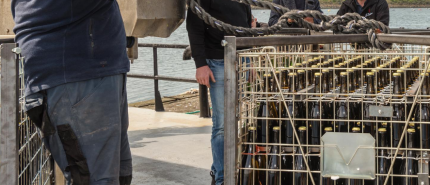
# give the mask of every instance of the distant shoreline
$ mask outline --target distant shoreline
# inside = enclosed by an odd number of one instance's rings
[[[390,5],[390,8],[430,8],[430,4],[428,5]],[[340,5],[336,4],[332,4],[322,3],[321,6],[322,9],[339,9],[340,7]],[[252,7],[252,9],[259,10],[263,9],[265,8],[256,7]]]

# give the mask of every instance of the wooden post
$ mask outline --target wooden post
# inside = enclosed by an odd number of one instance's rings
[[[1,111],[0,134],[0,184],[14,185],[18,185],[18,137],[17,139],[18,134],[19,106],[18,107],[19,94],[18,71],[19,67],[18,63],[19,59],[16,54],[11,51],[16,48],[16,44],[4,44],[0,46],[1,54]]]
[[[231,36],[227,36],[223,42],[223,45],[225,49],[224,54],[224,64],[225,68],[224,81],[225,85],[224,94],[224,137],[224,181],[225,185],[235,185],[237,177],[237,149],[238,135],[237,130],[238,126],[237,117],[237,107],[238,103],[237,94],[237,72],[236,67],[237,63],[236,50],[236,37]]]

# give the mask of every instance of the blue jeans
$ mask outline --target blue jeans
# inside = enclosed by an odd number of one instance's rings
[[[208,66],[212,71],[216,81],[215,83],[211,81],[210,84],[210,94],[212,105],[212,109],[213,113],[212,118],[213,123],[212,132],[211,143],[213,159],[213,163],[211,169],[215,175],[216,185],[221,185],[224,180],[224,59],[207,59]]]

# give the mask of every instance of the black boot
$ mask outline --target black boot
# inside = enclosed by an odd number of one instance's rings
[[[214,176],[213,171],[211,171],[210,174],[212,178],[212,180],[211,185],[215,185],[216,183],[215,178],[215,174]]]

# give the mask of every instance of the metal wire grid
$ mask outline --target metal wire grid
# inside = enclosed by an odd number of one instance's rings
[[[312,145],[309,138],[310,128],[310,122],[319,122],[319,132],[322,137],[323,129],[322,124],[331,124],[335,133],[337,123],[343,121],[348,123],[348,132],[351,132],[350,124],[354,123],[358,125],[371,121],[376,127],[376,131],[383,124],[387,124],[388,133],[393,133],[393,124],[408,125],[415,124],[414,128],[419,129],[422,125],[430,123],[425,121],[412,119],[417,108],[421,115],[421,106],[429,104],[429,95],[421,95],[422,76],[418,74],[428,71],[429,56],[429,48],[424,46],[395,44],[393,49],[382,52],[378,50],[368,49],[356,44],[331,44],[322,46],[308,45],[295,45],[249,49],[238,52],[239,132],[239,141],[238,148],[241,153],[238,157],[239,184],[242,184],[242,177],[245,171],[251,170],[254,176],[264,173],[267,178],[269,173],[275,171],[281,180],[284,174],[291,178],[297,173],[307,173],[307,184],[322,183],[323,178],[320,170],[309,169],[309,165],[303,170],[299,170],[293,165],[289,168],[282,168],[280,163],[277,169],[268,169],[269,156],[275,155],[281,157],[287,156],[295,165],[295,156],[302,155],[308,161],[313,158],[319,160],[321,145]],[[375,94],[366,94],[366,84],[364,79],[360,81],[359,88],[353,92],[349,92],[345,94],[340,93],[339,87],[332,88],[329,93],[313,93],[314,83],[308,81],[308,74],[305,75],[306,87],[297,93],[292,93],[287,90],[282,90],[280,83],[280,76],[273,72],[287,69],[291,72],[297,72],[297,70],[315,70],[309,66],[306,66],[306,60],[315,59],[320,63],[340,56],[345,62],[358,56],[363,57],[363,62],[371,59],[380,58],[380,64],[388,66],[378,68],[374,67],[364,68],[363,65],[355,66],[347,62],[341,68],[332,64],[326,67],[320,66],[316,68],[320,73],[324,69],[329,69],[333,79],[333,84],[337,84],[339,71],[343,72],[355,67],[355,71],[364,74],[373,70],[378,70],[375,75],[375,84],[379,82],[379,76],[384,70],[388,75],[389,81],[385,87]],[[389,147],[378,147],[379,135],[375,134],[376,152],[385,148],[388,152],[388,156],[375,156],[378,170],[378,161],[382,159],[390,159],[392,164],[387,173],[381,174],[377,171],[375,180],[377,185],[384,184],[378,177],[389,175],[389,184],[394,184],[398,177],[405,177],[418,178],[417,174],[400,175],[395,169],[401,160],[413,158],[414,162],[418,163],[418,173],[429,172],[424,168],[430,148],[423,148],[422,139],[422,134],[417,130],[419,145],[413,148],[402,147],[393,145],[393,136],[389,137]],[[296,133],[292,144],[279,143],[257,143],[255,135],[251,142],[246,141],[249,126],[256,127],[263,122],[267,122],[275,120],[275,126],[281,127],[292,122]],[[405,119],[396,121],[391,118],[374,117],[374,120],[366,120],[364,114],[365,104],[392,106],[399,104],[409,109],[404,112]],[[392,76],[398,69],[407,72],[415,72],[414,84],[407,86],[406,75],[401,77],[406,91],[398,100],[393,94],[393,83]],[[283,108],[288,109],[287,105],[292,104],[293,110],[297,111],[296,106],[302,105],[298,111],[305,112],[298,117],[293,115],[273,117],[258,117],[258,110],[261,102],[267,102],[265,107],[268,111],[270,106],[276,107],[277,115],[281,115]],[[352,103],[360,105],[359,113],[361,118],[353,119],[349,113],[346,120],[336,119],[335,113],[339,102]],[[242,158],[250,156],[255,160],[258,155],[265,155],[265,168],[243,168]],[[331,118],[321,119],[310,118],[310,108],[315,102],[319,102],[320,110],[331,109],[332,113]],[[400,66],[404,66],[414,60],[415,56],[419,65],[415,68],[403,68],[387,65],[394,59],[400,60]],[[269,82],[263,78],[263,74],[271,74],[279,91],[273,92],[268,92]],[[298,144],[297,127],[301,125],[306,126],[306,142]],[[264,145],[264,147],[257,147],[256,151],[266,149],[267,153],[244,153],[244,147],[248,145]],[[270,154],[271,146],[279,146],[281,152],[277,154]],[[402,142],[407,143],[406,125],[402,131]],[[408,151],[413,151],[417,154],[412,157],[405,156]],[[281,182],[278,184],[295,184],[294,178],[287,183]],[[282,140],[283,131],[281,128],[278,141]],[[347,87],[350,87],[350,78],[348,74]],[[266,135],[269,135],[269,128],[266,128]],[[257,184],[254,177],[252,184]],[[268,178],[264,182],[268,185]]]
[[[29,120],[26,114],[23,109],[25,101],[24,98],[24,72],[22,59],[19,65],[19,103],[20,107],[19,110],[20,118],[18,127],[19,141],[19,149],[18,153],[19,157],[19,166],[18,181],[19,185],[45,185],[52,184],[54,181],[53,171],[54,167],[54,163],[50,153],[46,148],[43,143],[37,130],[33,123]]]

